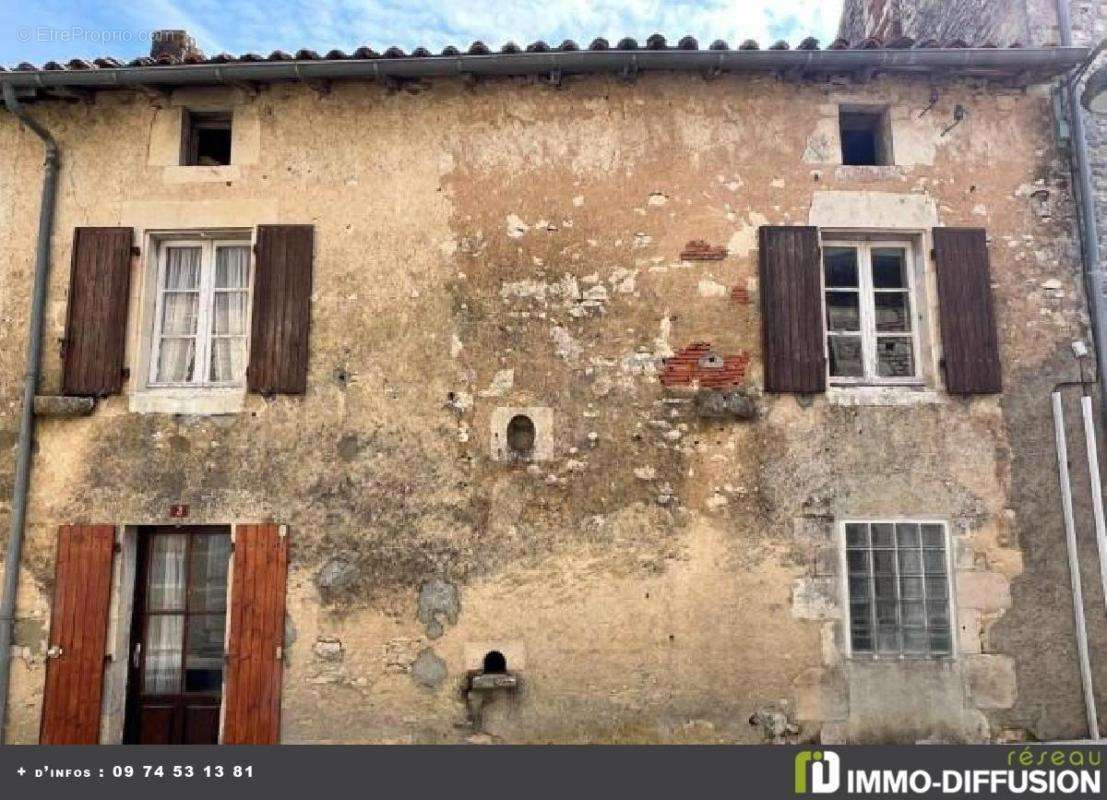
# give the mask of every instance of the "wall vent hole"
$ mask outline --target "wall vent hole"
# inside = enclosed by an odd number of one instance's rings
[[[496,650],[488,652],[483,659],[482,671],[486,674],[503,674],[507,672],[507,664],[506,659],[502,652]]]
[[[536,434],[534,423],[529,416],[521,414],[513,417],[509,422],[507,428],[507,443],[513,457],[531,457],[534,449]]]

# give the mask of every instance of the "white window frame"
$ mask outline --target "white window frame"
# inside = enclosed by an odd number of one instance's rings
[[[843,648],[846,657],[854,660],[887,662],[948,661],[956,659],[959,651],[958,618],[955,596],[955,580],[951,527],[949,518],[923,516],[901,517],[866,517],[857,516],[837,520],[836,533],[839,564],[842,617],[844,621]],[[943,540],[947,585],[946,599],[949,616],[950,650],[949,654],[911,653],[881,654],[877,651],[875,627],[873,632],[874,642],[873,652],[854,652],[852,641],[852,624],[846,530],[847,524],[904,524],[939,525],[943,528]],[[898,621],[902,610],[899,583],[898,545],[892,551],[898,554],[895,560],[897,592],[897,627],[902,628],[902,621]],[[871,597],[875,605],[875,589],[871,587]],[[924,581],[924,603],[926,598]]]
[[[215,260],[217,247],[248,247],[247,313],[245,323],[245,350],[247,363],[249,358],[252,321],[253,293],[255,265],[250,239],[246,237],[208,236],[159,237],[157,248],[154,293],[153,328],[147,352],[147,387],[152,390],[173,389],[236,389],[245,387],[245,371],[239,378],[229,381],[213,381],[209,379],[212,335],[211,329],[215,290]],[[167,250],[172,247],[199,247],[201,251],[201,264],[196,344],[196,374],[191,382],[157,381],[158,360],[162,335],[162,318]]]
[[[923,320],[916,280],[915,245],[908,239],[890,238],[886,239],[854,238],[842,235],[825,238],[821,243],[822,249],[833,247],[855,249],[857,255],[860,332],[831,332],[827,323],[826,291],[852,291],[826,286],[826,273],[824,257],[820,250],[820,279],[824,353],[828,385],[843,386],[920,386],[926,383],[921,349],[920,332]],[[904,252],[907,289],[911,327],[910,336],[912,344],[915,375],[903,377],[886,377],[877,375],[877,336],[875,318],[875,289],[872,282],[871,253],[874,249],[901,248]],[[862,343],[862,360],[865,376],[834,376],[830,374],[829,337],[859,335]],[[903,336],[905,332],[893,333],[889,331],[887,335]]]

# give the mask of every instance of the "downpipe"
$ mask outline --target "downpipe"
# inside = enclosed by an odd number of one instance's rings
[[[1088,297],[1099,389],[1099,402],[1101,413],[1107,413],[1107,338],[1107,299],[1104,295],[1104,290],[1095,195],[1087,147],[1083,112],[1077,94],[1078,73],[1063,81],[1071,133],[1073,167],[1078,190],[1076,194],[1080,223],[1084,272],[1084,288]],[[1072,46],[1072,28],[1069,0],[1057,0],[1056,5],[1062,46]]]
[[[23,543],[34,431],[34,399],[40,379],[43,324],[60,157],[59,146],[46,128],[29,116],[18,101],[12,86],[5,82],[2,87],[5,107],[42,140],[45,157],[27,346],[24,385],[10,518],[10,529],[0,599],[0,745],[4,742],[9,694],[13,625]]]

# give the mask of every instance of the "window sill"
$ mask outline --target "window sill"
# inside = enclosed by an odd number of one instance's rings
[[[132,413],[154,413],[200,415],[240,414],[244,407],[246,394],[245,387],[204,389],[200,388],[147,389],[130,394],[129,409]]]
[[[187,166],[177,165],[165,167],[163,173],[163,183],[170,184],[221,182],[237,180],[240,176],[239,169],[236,164],[217,166]]]
[[[853,180],[868,181],[891,180],[902,180],[906,178],[906,172],[902,166],[894,165],[838,165],[835,169],[834,177],[838,180]]]
[[[855,664],[892,666],[896,665],[911,664],[915,665],[922,664],[951,664],[957,661],[957,657],[950,654],[935,654],[931,655],[917,654],[885,655],[878,655],[867,653],[855,653],[851,652],[848,659]]]
[[[943,397],[937,392],[923,385],[839,385],[829,385],[826,392],[828,404],[844,406],[907,406],[940,404],[944,402]]]

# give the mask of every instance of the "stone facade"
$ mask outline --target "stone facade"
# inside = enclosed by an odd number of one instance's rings
[[[192,524],[273,520],[289,527],[290,547],[282,742],[524,742],[985,741],[1008,737],[1075,738],[1084,735],[1048,402],[1052,386],[1082,374],[1070,342],[1089,339],[1066,158],[1054,139],[1048,86],[1013,87],[934,76],[791,82],[776,77],[649,74],[631,83],[603,77],[576,77],[558,89],[521,80],[417,82],[400,91],[366,83],[335,84],[328,94],[297,84],[263,85],[258,94],[184,88],[161,100],[130,92],[99,92],[92,104],[36,103],[29,108],[60,140],[63,166],[47,317],[43,394],[58,393],[73,227],[133,225],[143,253],[158,230],[249,229],[261,223],[313,223],[316,243],[308,392],[301,397],[240,396],[168,407],[140,397],[135,378],[86,417],[39,420],[18,618],[9,741],[37,740],[58,525],[66,522],[167,523],[170,505],[187,504]],[[765,223],[896,234],[915,241],[922,264],[918,296],[928,383],[921,389],[838,389],[819,396],[763,395],[756,236]],[[956,623],[954,657],[930,662],[849,657],[840,521],[849,518],[919,518],[948,523]],[[940,385],[941,340],[928,231],[935,225],[987,227],[1005,387],[1001,396],[951,397]],[[41,168],[39,141],[7,116],[0,118],[0,314],[0,496],[9,496]],[[754,411],[703,417],[682,380],[663,380],[665,359],[705,343],[732,369]],[[881,167],[842,167],[836,122],[840,103],[888,106],[896,163]],[[235,160],[227,167],[177,166],[182,107],[233,106]],[[471,727],[462,684],[494,649],[520,678],[519,690],[483,705],[480,732]],[[517,410],[535,409],[542,457],[523,465],[501,457],[493,437]],[[140,375],[149,263],[135,258],[128,367]],[[1091,618],[1098,687],[1107,687],[1107,623]],[[1092,541],[1083,541],[1089,607],[1099,603]],[[970,113],[948,131],[957,104]]]

